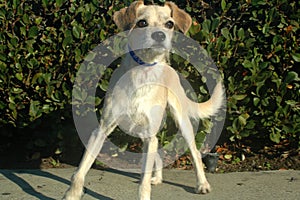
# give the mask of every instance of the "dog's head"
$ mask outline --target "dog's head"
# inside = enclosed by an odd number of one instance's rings
[[[174,30],[180,31],[185,34],[191,26],[192,20],[190,16],[183,10],[178,8],[178,6],[171,2],[166,2],[164,6],[152,5],[144,5],[143,1],[135,1],[128,7],[122,9],[114,14],[114,20],[119,29],[123,31],[129,30],[129,45],[134,49],[143,49],[143,53],[143,57],[147,56],[151,58],[143,58],[149,61],[165,53],[168,53],[171,47],[171,42]]]

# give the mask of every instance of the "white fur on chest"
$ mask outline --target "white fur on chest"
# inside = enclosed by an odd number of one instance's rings
[[[161,119],[167,103],[167,89],[164,83],[165,77],[164,69],[166,65],[162,64],[157,64],[157,65],[150,67],[139,66],[127,71],[126,73],[121,76],[115,84],[109,98],[111,98],[113,115],[118,119],[118,124],[124,131],[128,131],[132,134],[140,134],[140,130],[147,130],[150,124],[156,124],[160,125],[160,122],[154,120],[157,118]],[[157,126],[150,126],[155,127]]]

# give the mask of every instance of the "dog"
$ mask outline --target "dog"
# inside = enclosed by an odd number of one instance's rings
[[[94,130],[91,135],[81,162],[78,168],[72,177],[70,186],[63,199],[68,200],[75,200],[80,199],[83,193],[84,180],[87,173],[101,149],[106,137],[118,126],[129,133],[139,136],[143,140],[144,146],[142,173],[139,189],[138,199],[143,200],[150,200],[151,194],[151,185],[162,183],[162,160],[157,152],[158,146],[158,140],[156,135],[160,128],[161,124],[166,108],[170,108],[170,111],[189,147],[191,153],[196,174],[196,193],[200,193],[205,194],[211,191],[210,185],[206,179],[200,153],[197,149],[195,142],[191,118],[200,119],[207,118],[215,115],[222,106],[224,92],[221,82],[218,82],[209,100],[201,103],[194,102],[187,97],[181,84],[179,76],[169,63],[169,57],[171,46],[171,42],[174,31],[179,31],[184,34],[187,33],[192,23],[191,16],[172,2],[166,2],[164,6],[154,5],[144,5],[143,1],[135,1],[129,6],[118,11],[114,14],[113,19],[119,29],[123,31],[128,30],[128,51],[121,63],[121,65],[113,74],[109,84],[109,89],[106,95],[103,110],[98,129]],[[154,168],[153,178],[152,174]]]

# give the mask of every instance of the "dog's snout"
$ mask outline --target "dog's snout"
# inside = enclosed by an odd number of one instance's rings
[[[166,38],[166,37],[165,33],[161,31],[157,31],[157,32],[152,33],[151,37],[153,37],[151,38],[157,42],[163,42]]]

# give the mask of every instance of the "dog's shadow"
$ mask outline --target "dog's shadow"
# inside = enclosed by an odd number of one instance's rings
[[[26,193],[30,195],[39,199],[48,200],[55,200],[55,198],[53,198],[36,190],[29,182],[17,175],[20,174],[27,174],[35,176],[37,176],[54,180],[63,183],[67,185],[70,185],[70,181],[66,179],[48,172],[40,170],[1,170],[1,174],[9,180],[13,182],[17,185]],[[114,169],[105,169],[104,171],[117,174],[135,179],[134,183],[139,184],[140,180],[140,174],[136,173],[134,173],[126,172]],[[85,187],[84,190],[85,195],[88,195],[96,199],[107,200],[113,200],[112,198],[102,195]],[[166,184],[174,186],[179,187],[190,193],[194,193],[194,188],[188,186],[173,182],[165,180],[164,179],[163,184]]]
[[[68,180],[59,176],[55,175],[45,171],[37,170],[13,170],[15,171],[9,170],[1,170],[2,175],[5,177],[9,180],[13,182],[17,185],[26,193],[38,199],[47,200],[55,200],[55,198],[50,197],[37,191],[29,182],[18,176],[18,174],[28,174],[42,177],[52,179],[59,182],[69,185],[72,183]],[[113,199],[106,196],[104,196],[93,191],[87,188],[84,188],[85,196],[86,194],[88,195],[95,198],[95,199],[108,200],[113,200]]]
[[[195,188],[188,186],[177,183],[172,182],[168,181],[163,181],[163,183],[171,185],[182,188],[183,189],[187,192],[190,193],[195,194]]]
[[[114,169],[107,169],[104,171],[106,171],[117,174],[129,177],[136,179],[136,181],[134,181],[134,183],[139,184],[140,182],[140,174],[136,173],[134,173],[126,172]],[[169,181],[167,180],[163,180],[163,184],[166,184],[178,187],[183,189],[187,192],[190,193],[195,194],[195,189],[196,188],[192,187],[178,183]]]

